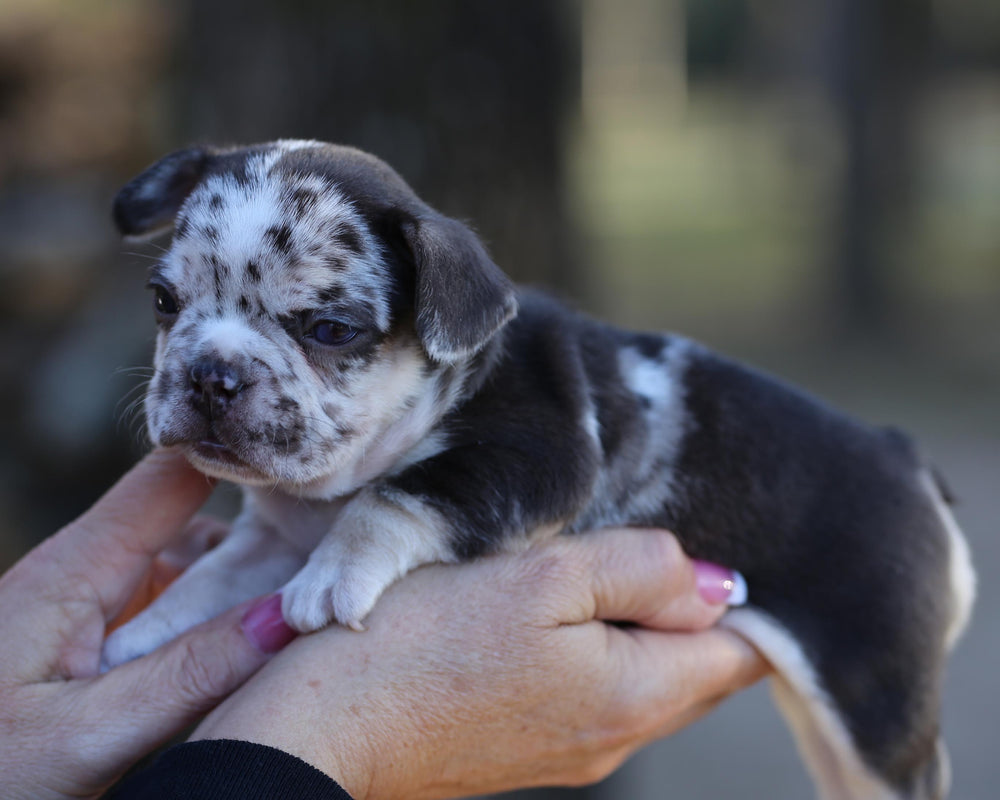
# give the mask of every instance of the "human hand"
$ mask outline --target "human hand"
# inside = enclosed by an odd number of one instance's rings
[[[263,638],[240,624],[249,604],[233,609],[145,657],[99,675],[101,647],[109,621],[126,615],[144,594],[151,594],[219,535],[218,526],[203,520],[188,521],[210,493],[212,485],[177,453],[160,450],[147,457],[80,518],[36,548],[0,578],[0,640],[6,643],[0,651],[0,767],[5,797],[43,798],[84,797],[97,795],[142,756],[181,731],[238,686],[269,658],[263,649],[275,649],[288,640],[272,631]],[[175,557],[173,563],[155,557],[170,544]]]
[[[726,609],[717,585],[706,590],[712,604],[698,594],[697,583],[719,581],[719,572],[686,559],[673,536],[657,531],[619,530],[552,540],[519,554],[494,557],[464,566],[429,566],[416,571],[389,589],[369,616],[364,634],[333,627],[299,639],[203,721],[193,739],[246,739],[295,754],[337,780],[357,800],[455,797],[537,785],[578,785],[604,778],[640,747],[695,720],[725,696],[759,679],[768,669],[758,654],[735,634],[711,627]]]

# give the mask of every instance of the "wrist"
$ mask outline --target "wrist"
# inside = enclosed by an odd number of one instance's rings
[[[275,748],[298,758],[319,770],[336,782],[355,800],[369,800],[369,790],[374,766],[369,754],[371,750],[363,736],[335,730],[336,720],[343,718],[339,714],[320,724],[300,712],[293,718],[281,712],[273,705],[267,704],[256,710],[248,709],[243,705],[228,709],[224,703],[209,715],[193,732],[189,741],[229,739],[250,742]],[[301,705],[295,711],[301,712]]]

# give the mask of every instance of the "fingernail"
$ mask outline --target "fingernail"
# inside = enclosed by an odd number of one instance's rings
[[[696,575],[697,588],[702,598],[707,602],[713,604],[726,604],[730,606],[741,606],[747,602],[748,594],[747,584],[743,576],[738,572],[730,570],[709,562],[695,560],[694,564]]]
[[[281,612],[281,594],[273,594],[263,599],[249,609],[242,618],[241,627],[248,640],[261,652],[269,654],[278,652],[296,637],[297,633],[284,622]]]

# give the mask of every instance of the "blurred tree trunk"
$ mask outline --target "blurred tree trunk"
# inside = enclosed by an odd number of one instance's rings
[[[827,19],[822,29],[826,37],[827,68],[825,73],[845,147],[845,161],[839,188],[839,216],[833,252],[835,305],[841,333],[859,337],[890,334],[893,323],[892,265],[888,244],[896,222],[910,209],[913,150],[913,114],[921,89],[931,41],[932,8],[930,0],[825,0]]]
[[[402,0],[287,0],[199,0],[187,3],[182,29],[190,31],[178,54],[175,106],[181,120],[170,144],[203,141],[243,143],[279,138],[313,138],[351,144],[379,155],[396,168],[424,198],[444,212],[473,224],[501,266],[517,279],[570,290],[574,281],[572,249],[563,190],[563,127],[578,95],[578,25],[574,6],[560,2],[455,0],[415,3]]]

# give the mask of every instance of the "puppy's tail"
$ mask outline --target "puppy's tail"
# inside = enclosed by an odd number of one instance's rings
[[[944,800],[947,796],[951,786],[951,770],[949,754],[943,740],[939,738],[937,744],[935,756],[928,764],[920,779],[920,785],[915,789],[914,796],[919,800]]]

